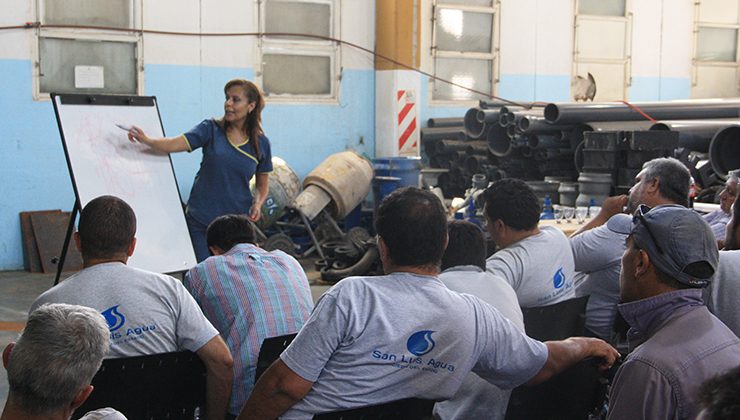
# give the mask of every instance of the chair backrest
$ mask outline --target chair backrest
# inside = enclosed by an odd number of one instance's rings
[[[206,369],[199,357],[190,351],[178,352],[126,358],[106,359],[92,381],[94,389],[90,397],[81,407],[76,410],[73,419],[78,419],[88,411],[106,407],[111,407],[123,413],[127,418],[148,420],[161,419],[193,419],[197,410],[202,416],[205,408],[206,386]]]
[[[588,299],[588,296],[578,297],[543,307],[522,308],[523,318],[526,334],[531,337],[541,341],[554,340],[560,340],[574,336],[580,336],[584,335],[585,329],[585,310]]]
[[[258,358],[255,375],[255,384],[259,378],[265,371],[279,356],[288,346],[293,340],[296,337],[297,333],[263,339]]]
[[[510,398],[506,415],[506,420],[545,419],[586,419],[591,411],[597,408],[603,402],[605,389],[600,379],[601,375],[594,363],[587,360],[581,362],[546,382],[533,387],[523,386],[514,389]],[[585,311],[588,295],[547,306],[522,309],[525,328],[527,335],[541,341],[565,339],[569,337],[585,335]]]
[[[411,420],[425,420],[432,419],[435,401],[415,398],[406,399],[394,401],[383,404],[329,413],[318,414],[313,417],[314,420],[394,420],[398,419]]]

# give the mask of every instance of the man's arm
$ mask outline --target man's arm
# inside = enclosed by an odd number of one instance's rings
[[[605,370],[612,366],[619,356],[618,351],[602,340],[597,338],[577,337],[572,337],[565,340],[559,341],[550,341],[544,342],[548,349],[548,357],[544,365],[540,370],[526,385],[535,385],[546,381],[552,377],[583,360],[590,357],[601,358],[600,369]]]
[[[269,367],[258,381],[250,397],[236,420],[261,419],[275,419],[299,401],[311,390],[313,383],[295,374],[280,358]]]
[[[198,350],[196,352],[205,365],[207,373],[206,413],[208,420],[223,420],[227,411],[232,388],[233,376],[233,360],[228,348],[220,335],[216,335]]]
[[[628,195],[621,195],[617,196],[609,197],[603,202],[600,212],[596,216],[591,218],[587,223],[570,235],[571,238],[584,232],[605,224],[612,216],[623,212],[623,208],[627,205],[628,199]]]

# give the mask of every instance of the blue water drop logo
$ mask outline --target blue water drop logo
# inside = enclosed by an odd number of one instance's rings
[[[107,322],[109,327],[109,331],[112,332],[117,330],[123,326],[125,322],[125,316],[121,313],[118,310],[119,305],[116,305],[102,312],[102,314]]]
[[[435,347],[435,343],[432,338],[432,334],[436,331],[427,330],[423,330],[415,333],[411,335],[407,341],[407,347],[409,351],[413,354],[417,356],[421,356],[426,354],[430,352]]]
[[[553,284],[556,289],[562,288],[565,283],[565,275],[564,275],[562,267],[558,269],[553,278]]]

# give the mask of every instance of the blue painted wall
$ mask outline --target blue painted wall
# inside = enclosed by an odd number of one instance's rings
[[[686,99],[691,97],[691,80],[687,78],[649,77],[638,77],[632,76],[632,84],[629,91],[629,99],[632,101],[650,101],[667,100]]]
[[[52,105],[49,101],[32,101],[31,60],[0,60],[0,78],[3,82],[3,94],[0,100],[0,125],[3,129],[2,152],[0,156],[0,227],[0,270],[22,269],[23,264],[19,212],[50,209],[72,210],[74,196]],[[301,178],[330,154],[350,148],[372,158],[374,151],[374,98],[375,86],[373,70],[344,70],[339,103],[325,104],[308,103],[288,104],[269,102],[263,112],[263,126],[272,143],[273,155],[283,157]],[[223,84],[232,77],[253,78],[253,69],[165,65],[146,65],[145,70],[145,94],[156,95],[166,135],[176,135],[189,129],[205,118],[223,115]],[[184,152],[172,156],[178,183],[184,199],[188,197],[201,155],[197,152],[190,154]]]

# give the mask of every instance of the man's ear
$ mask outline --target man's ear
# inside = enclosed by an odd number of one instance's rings
[[[648,272],[649,269],[652,265],[651,261],[650,261],[648,253],[644,250],[640,249],[637,263],[635,267],[635,273],[636,277],[641,276]]]
[[[73,236],[76,247],[77,250],[81,252],[82,252],[80,235],[79,232],[75,231]]]
[[[12,351],[15,345],[15,342],[10,342],[5,348],[2,355],[3,365],[6,370],[8,369],[9,363],[9,359]]]
[[[127,255],[130,257],[133,255],[135,248],[137,240],[136,237],[134,237],[131,242],[129,246],[127,251]]]
[[[217,256],[222,254],[225,252],[219,247],[214,245],[212,246],[208,246],[208,247],[210,251],[213,256]]]
[[[88,385],[77,393],[70,404],[71,410],[74,410],[82,405],[87,399],[90,395],[94,388],[92,385]]]
[[[645,192],[646,192],[652,196],[658,195],[660,190],[660,179],[657,177],[655,178],[645,185]]]

